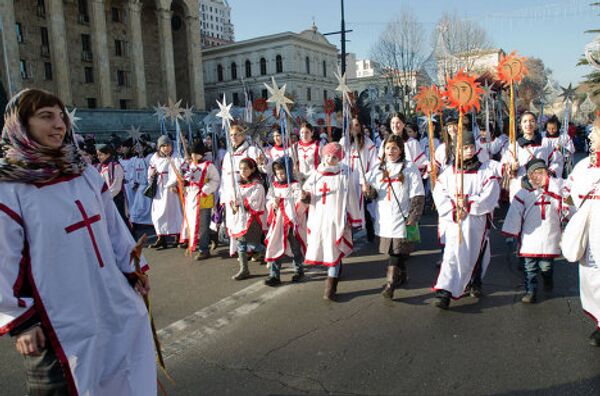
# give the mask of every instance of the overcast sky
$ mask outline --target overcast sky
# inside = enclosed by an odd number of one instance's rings
[[[516,49],[521,55],[540,57],[553,72],[553,77],[562,85],[577,84],[590,69],[576,64],[583,51],[584,46],[595,38],[595,34],[583,33],[589,29],[600,28],[599,8],[590,7],[591,0],[393,0],[345,0],[346,28],[355,30],[347,37],[352,41],[347,44],[347,51],[356,53],[359,59],[369,57],[370,50],[390,18],[400,13],[403,8],[409,7],[424,26],[428,36],[424,38],[428,44],[437,20],[446,11],[452,13],[456,11],[465,17],[477,22],[486,29],[494,46],[509,52]],[[236,41],[286,31],[299,32],[311,26],[314,18],[321,33],[340,30],[340,0],[228,0],[231,7]],[[330,41],[339,47],[339,36],[329,36]]]

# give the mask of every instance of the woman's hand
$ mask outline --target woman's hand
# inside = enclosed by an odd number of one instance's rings
[[[32,356],[38,355],[45,349],[46,339],[44,334],[40,326],[37,325],[20,334],[16,338],[16,348],[17,352],[25,356],[33,355]]]

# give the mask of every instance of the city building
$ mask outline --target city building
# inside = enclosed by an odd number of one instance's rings
[[[202,48],[208,48],[221,45],[234,43],[234,29],[231,20],[231,8],[226,0],[199,0],[201,24],[201,42]]]
[[[299,33],[287,32],[250,39],[203,50],[205,92],[208,108],[216,108],[216,100],[221,99],[224,93],[228,101],[237,106],[244,104],[244,84],[251,98],[268,97],[268,92],[263,83],[271,84],[271,76],[274,76],[279,86],[286,84],[286,95],[290,96],[296,105],[307,105],[322,106],[325,99],[334,97],[337,83],[334,73],[337,69],[337,49],[314,26]]]
[[[139,109],[166,102],[167,98],[180,99],[199,109],[204,109],[204,92],[200,38],[200,23],[198,3],[194,0],[6,0],[0,2],[0,15],[4,29],[1,37],[6,54],[0,53],[0,59],[7,59],[8,66],[0,68],[0,88],[7,97],[26,87],[42,88],[58,94],[67,105],[83,108]]]
[[[455,54],[448,53],[444,56],[440,56],[437,63],[438,81],[444,82],[447,75],[451,77],[458,72],[461,68],[471,73],[482,74],[489,71],[495,74],[495,70],[499,63],[501,58],[505,53],[501,48],[489,48],[487,49],[479,49],[467,52],[463,52]]]

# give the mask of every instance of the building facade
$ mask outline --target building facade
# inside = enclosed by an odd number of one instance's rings
[[[201,42],[202,48],[208,48],[221,45],[229,44],[234,42],[234,28],[231,22],[231,8],[226,0],[199,0],[201,23]]]
[[[216,99],[221,100],[224,93],[228,101],[237,106],[244,104],[244,84],[251,98],[267,98],[268,92],[263,83],[271,84],[271,76],[274,76],[279,86],[286,84],[286,93],[298,105],[322,106],[325,99],[334,98],[337,81],[333,72],[337,70],[337,50],[314,26],[300,33],[288,32],[261,37],[203,50],[205,91],[208,109],[216,107]]]
[[[8,62],[8,75],[4,66],[0,72],[1,82],[7,96],[27,87],[41,88],[56,93],[67,105],[83,108],[100,108],[135,109],[146,108],[158,102],[164,103],[169,98],[178,99],[204,110],[204,94],[198,1],[190,0],[2,0],[0,4],[0,13],[4,27],[2,34]]]

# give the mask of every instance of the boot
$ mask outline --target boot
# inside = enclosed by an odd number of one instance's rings
[[[406,263],[405,262],[401,262],[399,269],[399,273],[396,280],[396,287],[398,287],[406,283],[408,279]]]
[[[336,292],[338,280],[337,278],[330,277],[328,276],[326,280],[326,284],[324,293],[323,297],[325,300],[332,301],[336,301]]]
[[[531,291],[527,291],[525,295],[523,295],[522,300],[521,298],[522,303],[528,304],[532,304],[536,302],[536,293]]]
[[[248,269],[248,254],[245,252],[240,252],[239,255],[238,260],[240,264],[240,269],[238,273],[231,278],[234,280],[241,280],[245,279],[249,277],[250,273]]]
[[[543,288],[544,292],[552,292],[553,290],[553,275],[552,270],[548,271],[542,271],[541,273],[543,281]]]
[[[395,266],[388,266],[387,271],[387,282],[382,292],[382,297],[389,299],[393,299],[393,295],[398,279],[399,268]]]
[[[446,310],[449,308],[450,302],[450,292],[449,292],[445,290],[438,290],[436,293],[436,299],[434,303],[434,305],[438,308]]]
[[[155,248],[153,249],[161,248],[165,248],[167,244],[165,238],[161,236],[159,236],[154,243],[150,245],[150,248]]]

